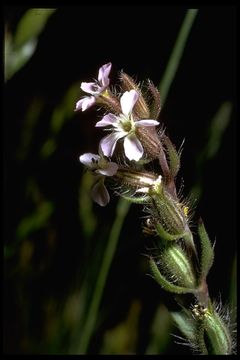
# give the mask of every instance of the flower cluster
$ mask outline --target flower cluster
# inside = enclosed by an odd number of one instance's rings
[[[107,205],[110,200],[110,196],[106,186],[110,186],[117,194],[129,201],[144,205],[144,209],[147,213],[146,225],[144,231],[158,239],[157,252],[149,257],[149,264],[153,277],[165,290],[175,294],[191,294],[195,300],[195,304],[192,310],[185,309],[191,317],[194,316],[194,321],[188,319],[191,339],[203,354],[231,354],[233,346],[232,338],[225,320],[220,316],[218,311],[210,300],[206,278],[213,263],[214,257],[213,247],[201,220],[198,225],[198,233],[201,251],[197,251],[190,224],[191,216],[191,211],[187,202],[179,198],[176,188],[175,182],[180,166],[180,154],[173,144],[158,120],[161,107],[160,96],[157,88],[149,81],[144,91],[130,76],[122,71],[120,75],[120,91],[117,95],[110,87],[110,81],[109,76],[112,64],[108,63],[100,67],[97,81],[81,84],[81,89],[91,95],[82,97],[76,104],[76,111],[80,110],[84,111],[94,105],[100,106],[105,112],[104,116],[96,122],[95,127],[104,129],[108,134],[101,139],[98,149],[99,154],[87,153],[80,156],[79,160],[93,174],[94,180],[92,190],[92,199],[101,206]]]
[[[156,119],[143,119],[138,117],[134,110],[141,102],[142,95],[140,89],[136,87],[126,91],[121,96],[119,101],[119,96],[114,96],[109,87],[110,82],[109,75],[112,64],[108,63],[99,68],[98,79],[94,82],[81,82],[81,89],[92,96],[85,96],[78,101],[76,105],[76,111],[80,110],[84,111],[95,104],[99,104],[106,108],[110,108],[116,112],[110,112],[103,116],[101,120],[97,122],[95,126],[103,128],[110,133],[100,141],[99,148],[99,155],[89,154],[80,155],[80,161],[90,170],[94,173],[96,179],[92,191],[92,197],[99,205],[104,206],[108,203],[110,199],[109,194],[104,184],[104,178],[116,175],[118,167],[116,163],[112,162],[110,158],[114,155],[117,143],[123,141],[123,146],[124,154],[127,160],[137,162],[144,157],[144,139],[141,134],[145,132],[150,137],[153,128],[160,124]]]

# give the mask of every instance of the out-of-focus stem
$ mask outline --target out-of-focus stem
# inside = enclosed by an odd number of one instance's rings
[[[164,104],[177,70],[179,66],[186,43],[193,23],[199,9],[189,9],[187,12],[182,25],[171,54],[170,59],[168,63],[162,79],[159,86],[159,90],[161,95],[161,100],[162,104]]]
[[[130,205],[126,200],[120,199],[117,206],[116,213],[116,217],[111,230],[108,243],[104,253],[104,257],[101,265],[97,279],[96,285],[94,291],[92,295],[92,299],[88,309],[87,317],[81,335],[80,342],[77,353],[80,354],[85,354],[87,351],[90,339],[95,325],[100,303],[104,289],[107,277],[115,252],[119,237],[126,214],[127,215]]]

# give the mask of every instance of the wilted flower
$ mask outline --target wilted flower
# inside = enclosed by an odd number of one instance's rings
[[[108,86],[110,82],[109,77],[108,78],[111,68],[112,64],[109,62],[101,67],[99,70],[98,75],[98,80],[95,80],[95,82],[82,82],[80,88],[84,91],[92,96],[88,96],[84,97],[77,102],[75,111],[80,110],[84,111],[88,108],[92,106],[96,101],[96,98],[105,91]]]
[[[136,128],[140,126],[141,127],[155,126],[159,124],[159,121],[147,119],[135,121],[133,117],[132,110],[134,106],[137,101],[139,96],[138,92],[134,90],[129,91],[125,91],[120,100],[122,113],[117,116],[111,113],[108,114],[103,117],[102,120],[96,123],[96,127],[112,126],[111,130],[113,130],[112,132],[101,140],[100,145],[103,151],[104,155],[108,156],[112,156],[114,152],[117,142],[120,138],[124,138],[124,151],[126,156],[129,160],[133,160],[138,161],[142,157],[143,153],[143,147],[140,141],[136,135]]]
[[[108,192],[104,184],[105,176],[113,176],[117,172],[118,168],[117,164],[108,160],[102,153],[101,149],[99,150],[100,155],[89,153],[82,154],[79,158],[80,162],[82,163],[90,170],[96,175],[94,184],[92,188],[92,193],[91,193],[93,200],[101,206],[105,206],[110,201],[110,197]]]

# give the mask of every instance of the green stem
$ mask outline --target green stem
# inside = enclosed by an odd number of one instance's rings
[[[111,230],[108,243],[104,253],[104,256],[94,291],[92,295],[92,299],[88,309],[88,312],[84,327],[82,331],[80,342],[78,349],[78,354],[86,354],[87,350],[91,336],[93,332],[95,325],[99,307],[106,281],[109,270],[114,256],[122,226],[125,218],[127,214],[130,207],[130,203],[123,199],[120,199],[117,206],[116,211],[116,217]]]
[[[170,88],[180,63],[186,43],[193,23],[199,9],[189,9],[187,12],[182,25],[174,46],[168,63],[162,79],[159,86],[159,90],[161,95],[161,103],[164,104],[168,94]]]

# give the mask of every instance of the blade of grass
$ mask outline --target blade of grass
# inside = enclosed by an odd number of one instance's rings
[[[204,169],[208,161],[212,160],[217,154],[221,146],[223,137],[228,126],[230,122],[232,113],[232,104],[226,100],[220,107],[215,115],[210,122],[208,130],[206,143],[205,145],[198,155],[196,161],[196,178],[195,183],[192,188],[189,194],[190,198],[194,199],[195,205],[200,199],[202,194],[203,188],[203,181]]]
[[[102,263],[96,284],[92,297],[92,300],[89,307],[88,314],[84,328],[81,336],[81,340],[79,345],[78,352],[80,354],[86,353],[91,336],[95,325],[100,302],[105,285],[107,276],[111,265],[112,261],[117,245],[119,236],[126,216],[130,207],[130,203],[123,199],[120,199],[117,205],[116,212],[116,217],[112,227]]]
[[[112,227],[107,246],[94,291],[93,293],[92,300],[89,306],[85,324],[82,330],[80,343],[78,349],[78,353],[83,354],[87,352],[88,347],[94,328],[102,295],[105,285],[107,277],[115,252],[118,240],[124,220],[130,208],[130,203],[127,203],[125,199],[120,199],[118,203],[116,217]],[[196,15],[198,10],[189,9],[187,12],[185,17],[179,34],[177,38],[164,75],[159,87],[161,92],[162,103],[166,100],[169,89],[174,79],[175,74],[179,65],[186,42]]]
[[[181,60],[186,43],[193,23],[199,9],[189,9],[186,14],[174,46],[172,52],[162,79],[159,86],[159,90],[161,95],[161,101],[163,105],[166,100],[167,96],[173,81]]]

